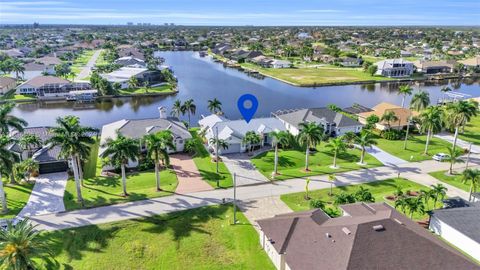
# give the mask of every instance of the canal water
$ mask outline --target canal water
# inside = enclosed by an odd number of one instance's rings
[[[259,105],[256,117],[267,116],[272,112],[283,109],[317,107],[335,104],[340,107],[346,107],[356,103],[368,106],[373,106],[382,101],[400,104],[402,99],[397,93],[399,83],[383,83],[364,85],[351,85],[316,87],[307,88],[294,86],[269,78],[260,79],[252,77],[236,69],[226,68],[221,64],[213,61],[209,58],[202,58],[195,52],[161,52],[160,55],[165,58],[166,64],[171,66],[179,80],[179,93],[173,96],[157,97],[118,98],[87,104],[79,104],[64,102],[39,102],[17,105],[14,114],[28,121],[30,126],[54,125],[56,117],[70,115],[80,116],[82,124],[100,128],[104,124],[125,118],[129,119],[146,118],[158,116],[158,106],[165,106],[169,112],[173,103],[176,99],[183,101],[192,98],[197,106],[196,114],[192,118],[193,126],[202,115],[208,115],[207,103],[209,99],[217,98],[222,102],[225,115],[231,119],[237,119],[241,117],[236,107],[237,98],[246,93],[254,94],[258,99]],[[444,81],[440,83],[413,83],[413,89],[421,89],[429,92],[433,103],[444,96],[440,90],[444,85],[448,85],[457,91],[474,96],[480,96],[480,80],[469,79],[460,81]],[[181,120],[187,120],[187,116],[183,116]]]

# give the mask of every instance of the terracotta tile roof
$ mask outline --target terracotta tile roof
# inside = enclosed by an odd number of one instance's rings
[[[400,107],[400,106],[385,102],[382,102],[371,109],[374,111],[358,113],[358,116],[362,118],[367,118],[371,115],[376,115],[380,118],[388,111],[393,111],[398,119],[400,120],[390,123],[392,127],[406,126],[408,122],[408,118],[411,116],[417,116],[418,112],[413,111],[409,109]],[[379,123],[385,125],[386,123],[384,120]]]

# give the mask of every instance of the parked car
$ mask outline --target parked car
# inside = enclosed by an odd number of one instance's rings
[[[432,159],[438,161],[442,162],[443,161],[447,160],[451,157],[447,154],[443,153],[438,153],[434,155],[433,155]]]

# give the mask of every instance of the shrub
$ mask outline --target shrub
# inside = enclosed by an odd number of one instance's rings
[[[353,203],[357,202],[356,201],[356,199],[354,195],[352,194],[350,194],[343,192],[342,193],[335,195],[334,204],[337,205]]]
[[[363,202],[375,202],[375,199],[372,194],[369,190],[360,186],[358,190],[356,191],[355,196],[356,201]]]
[[[394,130],[384,130],[386,131],[382,131],[381,134],[382,138],[389,140],[400,140],[402,137],[402,131]]]
[[[311,201],[310,199],[310,204],[311,208],[324,209],[325,203],[322,201],[318,199],[312,199]]]
[[[199,142],[195,139],[189,139],[185,141],[184,150],[185,153],[192,154],[196,154],[196,145],[201,142]]]

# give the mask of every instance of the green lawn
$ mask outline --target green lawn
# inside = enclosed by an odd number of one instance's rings
[[[227,188],[233,186],[233,180],[231,174],[223,162],[219,162],[219,173],[216,172],[216,163],[212,161],[211,157],[207,150],[206,150],[197,134],[199,128],[191,128],[190,131],[192,135],[193,139],[197,141],[196,149],[196,153],[193,159],[203,179],[209,183],[212,187],[217,188]],[[219,187],[217,187],[217,179],[219,182]]]
[[[309,68],[284,68],[280,69],[268,68],[263,68],[251,63],[246,63],[241,65],[243,67],[253,69],[265,75],[285,81],[289,82],[296,85],[305,86],[328,84],[347,83],[370,81],[379,81],[390,80],[392,79],[380,76],[372,76],[358,68],[325,67]]]
[[[242,213],[236,213],[240,224],[232,225],[233,210],[230,205],[219,205],[139,219],[44,233],[43,237],[50,243],[54,256],[60,266],[52,266],[51,269],[167,269],[171,270],[196,269],[212,270],[235,269],[275,269],[266,253],[262,251],[257,233]]]
[[[393,206],[394,206],[394,201],[385,200],[385,197],[393,194],[399,185],[405,193],[407,190],[414,191],[426,190],[430,187],[423,186],[405,179],[401,178],[399,179],[392,179],[367,183],[359,185],[353,185],[334,187],[333,192],[334,195],[342,192],[353,193],[357,191],[360,186],[369,189],[375,199],[375,202],[386,202]],[[293,211],[303,211],[311,209],[310,202],[304,198],[305,194],[303,191],[298,193],[294,193],[281,195],[281,200],[287,204]],[[341,210],[333,204],[334,196],[329,196],[330,188],[310,191],[309,195],[311,199],[320,199],[326,203],[326,208],[328,208],[337,215],[341,215]],[[413,216],[414,220],[425,220],[429,215],[415,212]],[[433,201],[430,199],[428,207],[429,211],[433,206]],[[436,207],[441,207],[442,203],[438,201]]]
[[[128,89],[121,89],[119,92],[120,95],[130,95],[149,94],[169,93],[173,92],[172,86],[169,84],[153,87],[147,89],[144,87],[142,87],[134,89],[126,88]]]
[[[23,208],[26,204],[33,188],[34,184],[27,183],[23,183],[14,185],[8,184],[8,180],[4,180],[4,188],[7,200],[8,212],[5,214],[0,214],[0,218],[4,219],[7,218],[12,218],[16,216]],[[1,209],[1,204],[0,207]]]
[[[75,58],[71,66],[71,70],[76,74],[78,75],[81,71],[86,65],[95,52],[94,50],[83,50],[82,53]],[[81,78],[79,79],[83,79],[85,78]]]
[[[365,158],[366,166],[361,166],[356,163],[360,161],[360,151],[356,149],[350,149],[345,153],[339,154],[337,158],[337,166],[341,167],[338,169],[333,169],[329,167],[333,164],[333,155],[325,148],[325,144],[322,144],[316,153],[311,153],[309,160],[309,172],[304,172],[305,160],[305,152],[294,150],[279,150],[278,167],[279,175],[274,178],[277,180],[281,180],[306,176],[342,172],[364,168],[368,168],[382,166],[382,163],[370,155],[366,154]],[[274,151],[269,151],[252,158],[253,163],[259,171],[268,178],[271,178],[271,173],[273,172],[274,162]]]
[[[463,134],[459,134],[459,138],[473,143],[477,145],[480,145],[480,116],[479,116],[472,118],[472,119],[466,126],[465,131]]]
[[[34,95],[30,95],[16,94],[15,89],[14,89],[1,96],[0,100],[1,99],[4,100],[15,101],[19,101],[36,100],[36,96]]]
[[[121,181],[121,177],[99,177],[101,169],[101,162],[97,159],[98,147],[97,143],[91,152],[89,160],[84,167],[84,177],[85,175],[84,185],[82,188],[82,194],[84,198],[86,207],[94,207],[139,200],[170,195],[174,192],[178,183],[175,172],[171,170],[163,170],[160,175],[161,183],[162,192],[157,192],[155,187],[155,173],[152,171],[133,173],[127,174],[127,187],[128,197],[121,196],[122,190]],[[79,209],[80,207],[76,200],[77,199],[74,179],[70,179],[67,183],[64,198],[65,206],[67,210]]]
[[[443,152],[444,153],[448,153],[448,148],[451,147],[451,144],[443,140],[434,137],[430,140],[429,147],[428,155],[423,154],[425,147],[426,139],[426,135],[415,135],[410,137],[407,144],[407,148],[408,149],[404,150],[404,140],[388,140],[378,137],[376,138],[377,142],[377,146],[383,150],[393,155],[406,161],[420,161],[432,159],[431,158],[432,155]]]
[[[104,50],[103,49],[100,53],[99,57],[97,59],[95,64],[96,66],[100,66],[109,64],[105,58],[106,51]]]
[[[453,186],[468,192],[470,191],[470,182],[466,183],[467,184],[462,183],[462,174],[458,173],[454,173],[453,175],[449,175],[447,171],[436,171],[438,172],[433,172],[429,173],[430,175],[439,180],[445,183]]]

